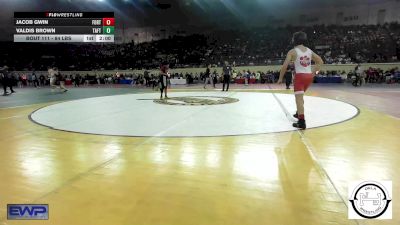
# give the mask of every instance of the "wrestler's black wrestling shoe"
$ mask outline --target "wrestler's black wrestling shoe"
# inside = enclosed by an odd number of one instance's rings
[[[299,119],[298,122],[294,123],[293,122],[293,127],[295,127],[302,130],[306,129],[306,124],[304,119]]]
[[[293,115],[294,118],[298,118],[298,114],[297,112],[294,114]]]

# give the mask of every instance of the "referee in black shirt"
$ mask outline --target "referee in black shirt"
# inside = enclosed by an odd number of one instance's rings
[[[227,61],[225,61],[224,64],[225,64],[222,69],[223,71],[223,90],[221,91],[225,91],[225,83],[227,86],[226,91],[230,90],[229,89],[229,87],[231,76],[232,70],[231,65],[230,67]]]
[[[292,79],[292,70],[291,66],[288,66],[287,72],[285,73],[285,77],[286,89],[290,89],[290,85],[292,81],[293,77]]]

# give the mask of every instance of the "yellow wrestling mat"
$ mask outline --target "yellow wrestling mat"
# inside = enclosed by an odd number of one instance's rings
[[[243,135],[196,137],[160,137],[149,135],[142,137],[130,137],[76,133],[80,122],[85,115],[73,114],[65,109],[57,115],[46,115],[32,122],[29,117],[34,112],[54,106],[53,102],[13,108],[0,109],[0,135],[1,141],[0,174],[0,224],[110,225],[257,225],[388,224],[400,224],[400,198],[399,184],[400,160],[400,120],[359,106],[359,114],[343,118],[343,122],[301,131],[294,130]],[[347,211],[349,206],[347,183],[360,180],[393,180],[393,220],[349,220]],[[7,220],[7,204],[49,204],[49,220],[39,221]],[[68,121],[76,125],[66,132],[65,123],[60,125],[60,131],[36,123],[49,122],[52,118],[56,121]],[[104,113],[96,123],[111,124],[113,118]],[[135,121],[143,126],[141,118],[130,115],[123,119]],[[247,118],[238,113],[236,123],[245,123]],[[160,112],[150,114],[146,111],[149,120],[156,120]],[[204,132],[207,126],[199,125],[190,129],[198,129]],[[240,129],[227,129],[236,132],[248,129],[245,125]],[[161,104],[154,107],[181,107]],[[245,101],[234,93],[230,97]],[[219,105],[215,107],[232,106],[236,103]],[[89,123],[87,127],[100,130]],[[73,115],[72,120],[64,115]],[[151,128],[140,127],[145,131]],[[245,98],[246,92],[240,92]],[[221,125],[214,121],[216,127]],[[245,112],[246,108],[238,107]],[[228,111],[235,115],[236,111]]]

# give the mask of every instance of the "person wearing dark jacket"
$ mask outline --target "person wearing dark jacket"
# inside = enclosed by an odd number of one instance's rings
[[[204,89],[206,89],[206,85],[210,82],[212,85],[213,83],[212,79],[211,81],[210,78],[211,74],[210,69],[210,65],[207,65],[206,71],[204,75],[204,80],[205,78],[204,85]]]
[[[217,73],[215,69],[211,76],[212,84],[213,84],[213,88],[216,88],[215,84],[217,83]]]
[[[9,87],[11,91],[11,93],[15,93],[15,92],[12,87],[12,81],[10,73],[8,71],[8,67],[6,66],[2,67],[4,68],[0,68],[0,75],[1,81],[3,88],[4,92],[3,94],[4,96],[10,94],[7,91],[7,87]]]
[[[292,70],[291,66],[289,66],[287,71],[286,72],[284,77],[285,79],[286,89],[290,89],[290,85],[292,82]]]
[[[221,91],[225,91],[225,85],[227,85],[226,91],[230,90],[229,89],[230,80],[232,71],[231,65],[230,67],[227,61],[225,61],[224,64],[225,64],[222,69],[223,71],[223,90]]]
[[[35,88],[40,88],[39,80],[34,70],[32,73],[32,77],[31,75],[32,79],[32,82]]]
[[[160,68],[161,71],[159,77],[159,82],[160,92],[161,94],[160,99],[164,98],[163,97],[163,93],[165,94],[165,98],[168,98],[167,94],[167,90],[169,74],[168,69],[169,71],[169,67],[168,63],[162,63],[161,67]]]

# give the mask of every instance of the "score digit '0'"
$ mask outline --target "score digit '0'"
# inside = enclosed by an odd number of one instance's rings
[[[115,21],[114,18],[103,18],[103,26],[114,26]]]

